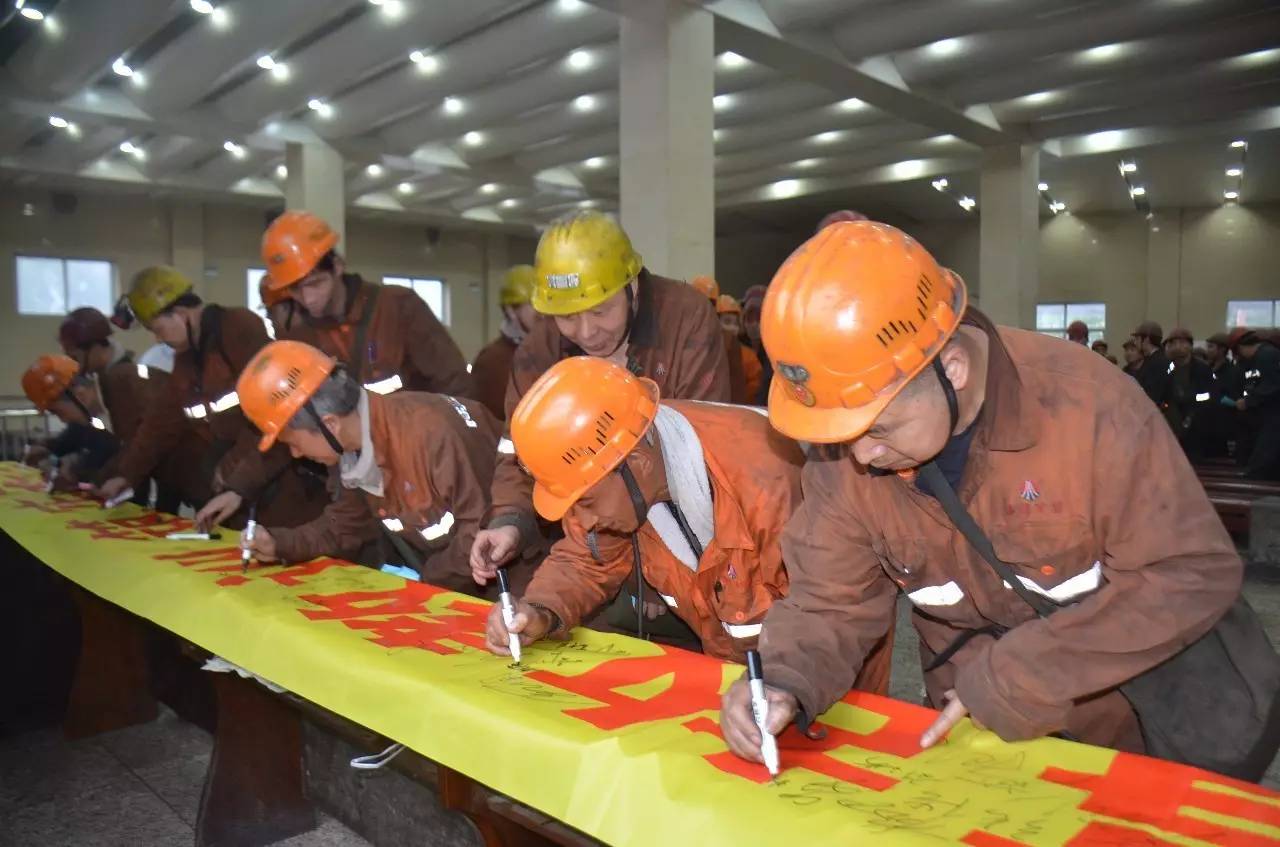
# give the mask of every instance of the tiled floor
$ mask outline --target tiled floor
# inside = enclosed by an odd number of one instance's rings
[[[193,844],[196,815],[212,744],[210,736],[167,711],[155,722],[75,742],[66,742],[56,730],[40,731],[0,741],[0,847],[42,845],[65,847],[180,847]],[[893,697],[919,702],[922,689],[916,641],[909,619],[909,605],[901,603],[894,654]],[[314,831],[277,843],[277,847],[369,847],[367,842],[339,822],[322,814],[320,826]],[[1280,586],[1251,581],[1245,586],[1248,598],[1262,618],[1274,642],[1280,643]],[[1264,782],[1280,789],[1280,759]]]
[[[166,710],[156,722],[70,743],[56,730],[40,731],[0,741],[0,846],[53,845],[60,847],[184,847],[194,843],[194,826],[212,745],[212,737]],[[281,847],[368,847],[368,843],[335,820],[321,814],[321,824],[315,831],[276,843]]]

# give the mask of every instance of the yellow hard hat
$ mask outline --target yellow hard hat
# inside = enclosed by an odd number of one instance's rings
[[[506,273],[500,293],[500,302],[502,306],[514,306],[529,303],[536,287],[536,273],[533,266],[525,264],[519,264],[511,267]]]
[[[192,282],[176,269],[168,266],[153,266],[143,269],[134,276],[126,298],[128,306],[134,316],[145,324],[153,319],[170,306],[183,295],[193,291]]]
[[[595,211],[584,211],[568,215],[553,222],[540,239],[535,258],[536,283],[531,300],[534,309],[542,314],[566,316],[596,307],[624,288],[641,270],[643,262],[620,225],[610,217]]]

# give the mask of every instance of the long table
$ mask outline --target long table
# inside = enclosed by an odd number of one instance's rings
[[[937,713],[914,705],[854,692],[820,718],[828,737],[815,743],[788,731],[781,740],[783,772],[777,779],[728,753],[717,728],[719,694],[742,669],[704,656],[622,636],[577,630],[569,641],[540,643],[528,649],[520,668],[481,649],[488,603],[332,559],[242,571],[234,535],[213,543],[165,541],[166,533],[190,527],[187,521],[126,505],[110,511],[74,495],[47,495],[30,469],[0,463],[0,529],[60,574],[86,590],[345,718],[606,843],[618,845],[697,844],[708,847],[772,844],[963,844],[979,847],[1023,845],[1280,845],[1280,794],[1192,768],[1055,739],[1010,744],[964,721],[940,747],[922,752],[916,740]]]

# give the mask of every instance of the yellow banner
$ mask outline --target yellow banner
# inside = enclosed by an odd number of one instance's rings
[[[273,682],[613,845],[695,844],[706,847],[776,844],[964,844],[973,847],[1120,845],[1280,845],[1280,794],[1194,769],[1053,739],[1010,745],[966,722],[940,747],[921,752],[917,739],[936,712],[872,695],[852,694],[821,718],[829,735],[819,743],[788,733],[781,742],[783,772],[777,780],[728,753],[718,733],[718,695],[742,670],[710,658],[626,637],[579,630],[569,642],[546,642],[527,648],[521,668],[482,650],[487,603],[328,558],[292,566],[255,567],[243,576],[234,532],[217,542],[171,542],[165,534],[190,528],[189,522],[126,505],[109,511],[76,495],[47,496],[33,470],[0,463],[0,529],[78,585]]]

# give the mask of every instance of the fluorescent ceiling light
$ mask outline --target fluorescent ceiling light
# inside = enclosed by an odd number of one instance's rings
[[[594,64],[594,58],[592,53],[585,49],[578,49],[571,52],[566,59],[566,63],[570,69],[577,71],[583,71],[591,68]]]
[[[944,191],[949,185],[948,178],[942,177],[932,181],[932,187],[936,190],[940,192]]]
[[[1237,166],[1233,167],[1227,168],[1225,172],[1228,177],[1238,177],[1242,176],[1243,172],[1242,167]]]
[[[1130,194],[1134,197],[1142,197],[1146,195],[1146,187],[1139,185],[1132,187]]]
[[[275,172],[278,179],[286,179],[288,175],[288,171],[287,166],[283,164],[276,165]]]
[[[414,191],[414,186],[408,182],[400,182],[397,187],[398,192],[403,195],[408,195]]]
[[[68,125],[68,121],[60,116],[50,116],[48,120],[50,125],[56,128],[61,128],[65,129]]]
[[[806,169],[814,167],[819,164],[819,159],[813,158],[807,158],[795,162],[794,167]]]
[[[964,196],[957,201],[959,205],[967,211],[971,211],[976,206],[976,202],[972,197]]]
[[[736,53],[731,51],[726,51],[718,56],[718,63],[725,69],[732,70],[740,68],[744,66],[748,63],[747,59]]]
[[[207,15],[211,15],[215,10],[214,6],[207,0],[190,0],[189,5],[192,10],[200,14]]]
[[[606,163],[606,159],[603,157],[597,156],[586,159],[584,162],[585,167],[592,169],[601,169]]]
[[[812,138],[816,143],[825,144],[836,142],[842,137],[843,133],[839,131],[827,131],[814,135]]]
[[[713,97],[713,108],[718,111],[724,110],[732,107],[734,100],[733,96],[728,94],[721,94]]]
[[[1228,190],[1224,192],[1224,199],[1229,200],[1237,200],[1239,196],[1238,192],[1233,190]]]
[[[858,98],[852,97],[838,102],[837,107],[843,111],[855,111],[865,107],[866,103]]]
[[[793,197],[800,193],[802,185],[801,180],[789,179],[785,179],[772,183],[768,188],[770,195],[776,198],[784,198]]]
[[[112,71],[119,76],[127,78],[133,76],[134,71],[127,63],[122,56],[113,62],[112,67]]]
[[[271,71],[275,67],[276,63],[273,57],[269,55],[261,55],[256,61],[257,66],[265,70]]]
[[[1126,162],[1122,161],[1119,166],[1121,173],[1128,174],[1135,173],[1137,170],[1137,166],[1135,162]]]
[[[1049,184],[1046,182],[1039,182],[1037,188],[1038,186],[1038,191],[1043,192],[1047,192],[1049,189]]]
[[[587,94],[583,94],[574,99],[573,106],[578,112],[590,112],[595,110],[599,104],[597,100],[594,96]]]
[[[503,208],[514,208],[520,205],[520,200],[513,198],[506,198],[499,205]]]
[[[475,147],[483,145],[486,139],[483,133],[476,131],[469,131],[463,135],[463,143],[469,146]]]
[[[490,195],[496,193],[500,187],[495,183],[487,183],[480,186],[481,193]]]
[[[465,105],[461,99],[454,97],[446,97],[443,101],[443,108],[446,114],[453,115],[461,114],[465,110]]]
[[[925,48],[932,54],[941,57],[953,55],[961,50],[963,46],[963,40],[959,38],[947,38],[932,43]]]
[[[1230,142],[1230,147],[1236,149],[1247,148],[1247,142],[1242,139],[1238,139]]]
[[[377,163],[371,163],[365,169],[368,176],[376,178],[380,177],[384,174],[384,170],[383,166]]]

